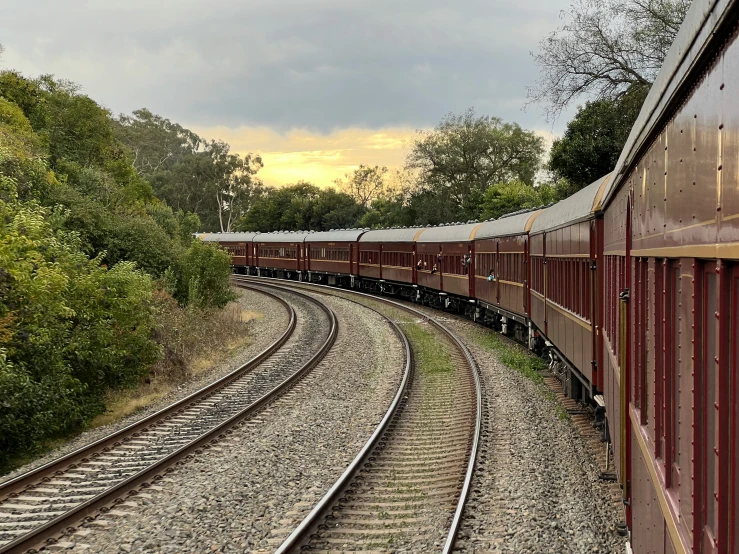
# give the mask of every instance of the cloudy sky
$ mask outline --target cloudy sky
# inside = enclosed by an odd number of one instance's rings
[[[568,6],[569,0],[211,0],[63,0],[0,0],[0,41],[5,48],[0,67],[16,69],[28,75],[49,73],[78,82],[88,95],[117,114],[145,107],[209,138],[222,138],[240,152],[260,152],[266,164],[260,176],[270,185],[305,179],[324,186],[359,164],[400,166],[416,130],[434,127],[445,114],[474,107],[477,112],[498,116],[548,136],[560,134],[570,114],[564,114],[554,125],[546,122],[539,107],[524,108],[527,87],[535,82],[538,71],[530,55],[540,40],[560,24],[560,11]]]

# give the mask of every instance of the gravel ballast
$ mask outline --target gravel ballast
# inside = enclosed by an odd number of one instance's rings
[[[458,317],[427,309],[430,316],[440,319],[465,342],[479,364],[484,388],[484,429],[477,466],[455,551],[476,554],[495,552],[563,553],[624,552],[625,539],[616,532],[615,525],[623,521],[623,509],[613,503],[608,484],[599,479],[599,469],[570,420],[561,417],[562,408],[544,387],[498,361],[494,352],[483,345],[482,336],[493,331]]]
[[[381,316],[340,298],[319,297],[336,312],[339,322],[339,336],[330,353],[303,381],[251,421],[237,428],[225,439],[159,481],[145,493],[132,497],[118,509],[81,528],[64,546],[76,551],[101,552],[273,552],[336,480],[372,433],[386,411],[399,384],[404,363],[403,347],[389,325]]]
[[[230,356],[218,363],[207,371],[201,373],[176,387],[171,392],[140,410],[113,423],[93,428],[83,432],[56,448],[27,464],[7,474],[0,477],[0,483],[26,472],[83,447],[138,421],[195,392],[240,367],[277,340],[287,327],[288,315],[283,306],[276,300],[260,292],[249,289],[237,289],[238,301],[242,308],[256,316],[248,322],[249,344],[238,349]]]

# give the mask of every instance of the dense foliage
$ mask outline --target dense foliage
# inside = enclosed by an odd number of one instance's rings
[[[347,194],[338,192],[332,188],[321,188],[306,182],[280,188],[266,188],[258,198],[254,199],[252,206],[243,218],[236,225],[239,230],[269,232],[281,230],[314,230],[318,231],[355,226],[366,210],[353,198]]]
[[[202,223],[200,230],[230,232],[232,224],[249,209],[253,197],[261,191],[262,186],[256,175],[262,165],[261,157],[248,154],[243,157],[230,151],[229,145],[221,141],[207,140],[171,121],[156,115],[145,109],[135,111],[131,116],[122,115],[115,120],[113,129],[116,137],[124,144],[128,146],[133,154],[133,164],[140,174],[151,183],[157,196],[178,210],[198,214]]]
[[[52,439],[79,428],[103,410],[106,392],[139,384],[161,356],[162,346],[156,340],[156,329],[161,326],[154,301],[157,286],[170,286],[180,304],[200,308],[225,305],[231,297],[228,282],[231,261],[226,253],[191,239],[200,222],[196,214],[174,210],[157,198],[148,182],[134,166],[132,153],[115,136],[111,115],[71,84],[46,76],[31,80],[13,72],[0,72],[0,466]]]
[[[592,101],[579,108],[576,115],[568,124],[564,136],[554,141],[550,155],[549,167],[555,175],[568,181],[570,185],[569,193],[573,193],[613,170],[633,125],[637,118],[648,89],[644,87],[634,87],[629,93],[614,100],[607,99]]]

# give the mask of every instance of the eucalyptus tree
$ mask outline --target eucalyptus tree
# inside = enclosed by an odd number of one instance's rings
[[[497,117],[476,115],[472,108],[460,115],[448,114],[432,131],[420,131],[406,160],[407,168],[416,172],[420,188],[411,195],[416,198],[420,211],[429,214],[422,218],[434,223],[437,218],[474,218],[480,215],[480,203],[486,190],[492,185],[515,179],[532,186],[536,174],[540,167],[544,148],[543,139],[533,131],[525,130],[515,123],[506,123]]]

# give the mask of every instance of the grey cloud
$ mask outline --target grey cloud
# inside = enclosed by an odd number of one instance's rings
[[[493,1],[461,0],[453,3],[441,0],[375,1],[328,0],[174,1],[43,1],[20,3],[0,0],[0,42],[7,48],[1,63],[30,74],[51,73],[79,82],[87,93],[116,112],[128,112],[142,106],[189,125],[266,125],[279,130],[301,127],[324,132],[341,127],[403,125],[423,128],[434,124],[448,111],[460,112],[468,107],[531,127],[546,127],[537,107],[521,113],[526,86],[534,83],[538,72],[529,55],[543,36],[558,24],[558,14],[568,0]]]

